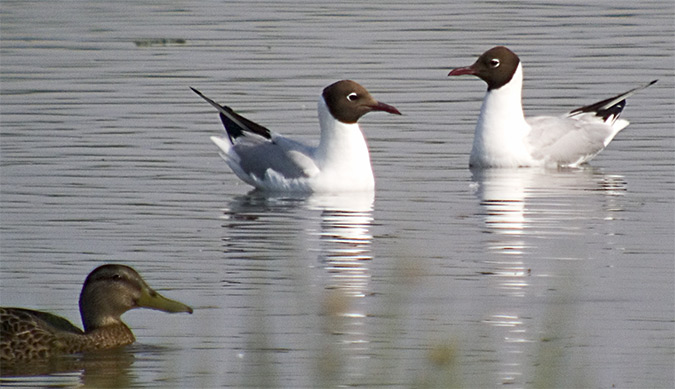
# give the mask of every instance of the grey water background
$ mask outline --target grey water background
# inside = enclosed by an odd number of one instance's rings
[[[0,10],[0,298],[3,305],[49,310],[80,325],[77,300],[84,277],[97,265],[110,262],[132,265],[158,290],[195,308],[193,316],[137,310],[123,316],[138,338],[137,344],[109,355],[77,358],[70,367],[33,377],[2,377],[3,386],[98,387],[378,387],[673,387],[675,358],[674,127],[675,7],[672,1],[347,2],[167,1],[102,2],[90,1],[3,1]],[[319,139],[315,104],[323,87],[345,77],[361,82],[380,100],[397,106],[405,116],[369,114],[361,122],[370,146],[377,185],[376,196],[265,196],[252,192],[231,173],[208,138],[222,131],[216,112],[188,89],[190,85],[271,129],[311,142]],[[585,170],[498,170],[472,172],[467,166],[474,126],[485,87],[477,78],[447,79],[450,68],[471,64],[479,53],[501,43],[520,54],[525,74],[524,106],[527,114],[562,113],[659,78],[659,83],[630,98],[623,117],[632,122]]]

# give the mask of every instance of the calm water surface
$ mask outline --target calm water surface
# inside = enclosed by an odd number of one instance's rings
[[[139,342],[110,354],[73,356],[43,375],[2,377],[5,386],[232,387],[449,387],[673,387],[675,354],[674,195],[674,7],[671,1],[523,1],[450,4],[443,1],[324,4],[313,2],[185,2],[3,1],[1,16],[0,303],[49,310],[79,324],[77,300],[84,277],[97,265],[108,262],[131,264],[158,290],[195,308],[194,315],[170,315],[154,311],[131,311],[124,316]],[[222,131],[216,113],[188,89],[191,85],[264,125],[311,142],[317,140],[316,100],[323,87],[343,77],[359,81],[380,100],[397,106],[406,116],[370,114],[362,122],[371,150],[377,184],[376,195],[314,196],[262,196],[237,180],[207,138]],[[447,79],[449,69],[474,62],[476,55],[497,44],[506,44],[520,54],[525,68],[525,107],[528,114],[561,113],[656,79],[660,82],[630,99],[623,115],[633,123],[588,168],[580,170],[468,170],[467,162],[484,83],[471,78]]]

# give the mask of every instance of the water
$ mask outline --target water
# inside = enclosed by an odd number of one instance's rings
[[[76,356],[46,375],[1,378],[6,386],[232,387],[421,386],[508,386],[672,387],[675,340],[673,118],[673,2],[476,2],[370,3],[263,2],[125,3],[4,1],[1,12],[0,303],[52,311],[80,325],[77,300],[83,279],[97,265],[109,262],[133,265],[155,289],[196,309],[193,315],[170,315],[153,311],[131,311],[124,316],[139,342],[112,354]],[[193,86],[263,125],[298,138],[317,141],[316,99],[324,85],[348,77],[365,85],[377,99],[397,106],[406,116],[369,114],[361,122],[369,142],[377,184],[376,196],[264,196],[250,192],[228,169],[207,137],[221,131],[216,113],[187,87]],[[563,112],[656,79],[660,83],[630,98],[623,116],[633,122],[587,169],[568,171],[513,170],[472,172],[467,166],[474,125],[484,90],[483,82],[470,78],[447,79],[450,68],[471,64],[479,53],[496,44],[506,44],[520,54],[525,70],[525,107],[528,114]]]

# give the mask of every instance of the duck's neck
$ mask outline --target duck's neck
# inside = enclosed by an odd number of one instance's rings
[[[135,342],[135,338],[130,328],[120,321],[119,323],[98,328],[85,333],[85,335],[91,342],[89,343],[96,345],[96,349],[105,349],[127,345]]]
[[[64,353],[75,353],[79,352],[114,348],[131,344],[135,341],[135,337],[129,328],[123,322],[118,323],[97,328],[88,331],[83,334],[62,334],[61,344],[64,349],[60,350]]]
[[[471,166],[498,166],[504,164],[513,165],[513,159],[525,159],[524,156],[528,155],[525,146],[525,138],[530,130],[530,126],[526,123],[522,106],[522,83],[523,79],[522,66],[520,63],[510,82],[497,89],[488,90],[484,98],[475,131],[473,147],[471,155]],[[516,161],[516,165],[526,161]]]
[[[120,313],[110,311],[107,305],[98,302],[103,298],[95,294],[89,294],[86,299],[80,299],[80,311],[84,329],[83,342],[87,347],[85,349],[103,349],[126,345],[135,342],[134,336],[130,329],[121,321]]]

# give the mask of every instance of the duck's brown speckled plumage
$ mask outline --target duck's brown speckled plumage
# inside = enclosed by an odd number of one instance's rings
[[[132,268],[121,265],[104,265],[94,270],[87,278],[84,284],[80,300],[80,309],[85,328],[84,332],[65,319],[49,313],[21,308],[12,308],[0,307],[0,361],[4,364],[19,363],[39,359],[44,359],[59,355],[118,347],[133,343],[135,338],[132,332],[120,319],[120,315],[130,309],[144,307],[171,312],[192,312],[191,308],[181,303],[167,299],[152,290]]]
[[[61,319],[45,312],[35,311],[19,308],[0,308],[0,320],[2,324],[2,331],[0,345],[0,356],[2,361],[26,361],[36,359],[48,358],[57,355],[117,347],[132,344],[136,340],[130,329],[123,323],[108,326],[85,333],[78,328],[63,319],[70,327],[59,327],[49,320],[45,320],[47,315]]]

